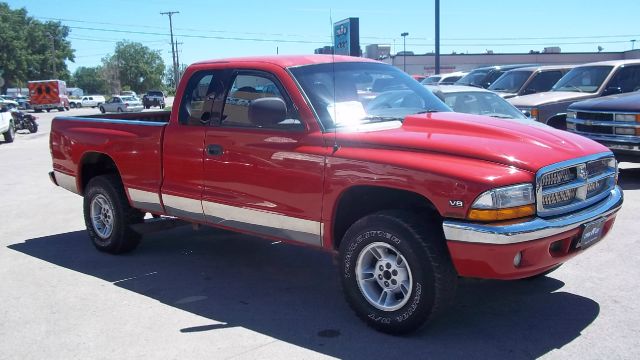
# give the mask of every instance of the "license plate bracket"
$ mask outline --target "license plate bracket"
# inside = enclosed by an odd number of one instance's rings
[[[576,248],[580,249],[584,249],[598,242],[602,238],[602,234],[604,226],[606,219],[602,218],[590,222],[583,225],[583,229],[580,240],[576,243]]]

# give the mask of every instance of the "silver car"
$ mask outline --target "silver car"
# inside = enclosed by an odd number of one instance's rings
[[[131,96],[113,96],[111,99],[100,105],[99,109],[102,113],[109,112],[139,112],[143,110],[143,106],[140,100],[135,97]]]
[[[450,85],[444,86],[433,86],[429,85],[425,87],[439,98],[455,112],[482,115],[506,119],[527,120],[527,117],[520,111],[498,95],[490,91],[481,88],[469,86]]]

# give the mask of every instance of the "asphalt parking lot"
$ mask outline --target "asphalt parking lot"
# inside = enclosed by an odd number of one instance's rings
[[[14,143],[0,143],[0,359],[99,359],[103,358],[218,359],[406,358],[411,359],[487,358],[640,359],[640,289],[637,285],[640,278],[640,234],[635,228],[640,210],[640,164],[623,163],[619,181],[625,192],[625,202],[610,236],[544,279],[512,282],[461,280],[456,301],[449,311],[437,321],[412,336],[394,337],[374,332],[356,318],[343,300],[331,254],[211,229],[196,231],[185,227],[148,236],[137,250],[124,256],[113,256],[96,252],[85,233],[81,198],[50,183],[47,174],[51,167],[48,138],[51,120],[58,112],[38,114],[41,129],[35,134],[19,133]],[[96,113],[96,109],[78,109],[63,113],[70,116]]]

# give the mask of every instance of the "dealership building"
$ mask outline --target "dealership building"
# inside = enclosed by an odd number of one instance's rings
[[[496,65],[521,64],[555,65],[564,64],[580,64],[599,61],[633,59],[640,59],[640,49],[621,52],[596,52],[564,53],[558,48],[546,48],[547,52],[513,53],[507,53],[459,54],[440,54],[441,73],[447,73],[457,71],[468,71],[479,67]],[[373,52],[364,52],[368,57],[380,59],[403,70],[406,61],[406,72],[412,74],[431,75],[435,73],[435,55],[431,53],[421,55],[417,54],[413,55],[409,52],[388,56],[379,56]]]

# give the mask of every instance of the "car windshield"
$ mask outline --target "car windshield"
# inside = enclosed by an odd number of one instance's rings
[[[367,123],[387,121],[402,121],[406,115],[426,112],[451,111],[446,105],[422,85],[400,70],[392,66],[379,63],[355,62],[340,62],[336,63],[317,64],[290,68],[290,70],[306,94],[325,129],[356,126]]]
[[[489,90],[503,92],[514,93],[518,92],[532,73],[532,71],[517,70],[519,71],[510,71],[505,73],[492,84],[489,88]]]
[[[499,118],[516,119],[526,119],[523,113],[499,96],[491,92],[470,91],[464,92],[440,93],[440,97],[443,98],[444,102],[456,112],[473,114],[490,116]]]
[[[477,69],[472,71],[454,83],[458,85],[463,85],[481,87],[484,79],[488,73],[489,73],[490,69]]]
[[[441,78],[440,76],[430,76],[422,81],[421,83],[424,85],[435,84],[437,84]]]
[[[561,78],[556,85],[554,85],[551,91],[563,91],[582,92],[593,93],[597,92],[600,87],[613,68],[612,66],[585,66],[574,68]]]

